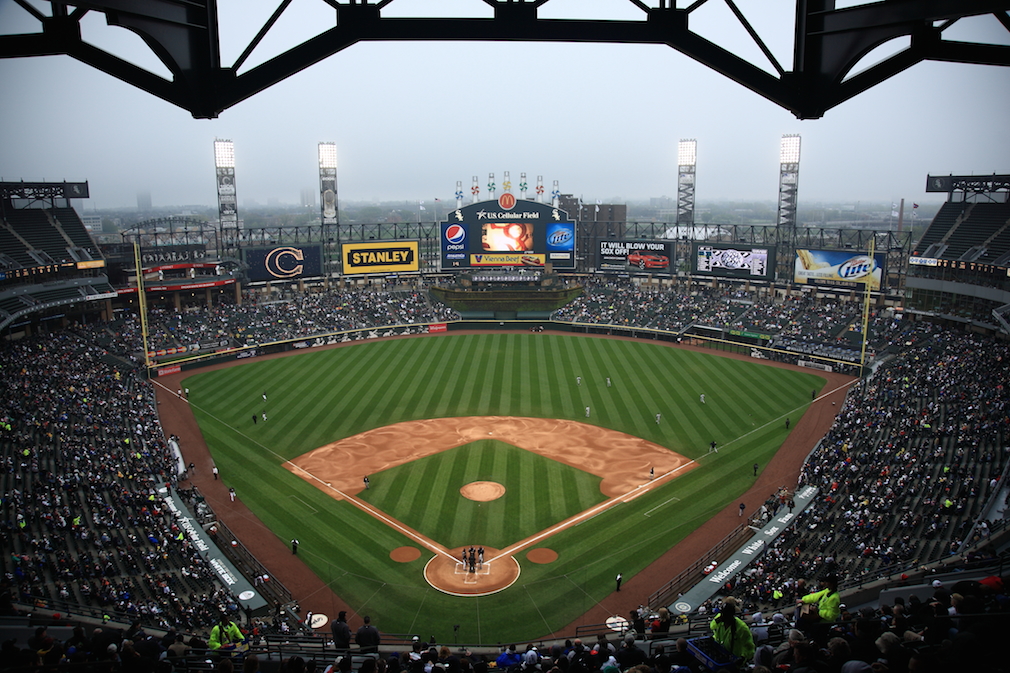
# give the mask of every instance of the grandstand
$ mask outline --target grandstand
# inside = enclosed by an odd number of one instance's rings
[[[87,302],[105,300],[117,295],[102,271],[106,263],[75,210],[69,206],[70,197],[87,197],[87,183],[20,183],[0,183],[0,331],[24,316],[34,316],[28,323],[68,306],[88,307]]]
[[[906,283],[906,308],[912,312],[1010,334],[1010,324],[1004,318],[1010,308],[1010,282],[1006,272],[1010,259],[1010,176],[994,175],[986,178],[963,176],[930,177],[926,183],[941,185],[934,189],[948,192],[948,199],[916,245],[910,258]]]
[[[218,250],[174,233],[165,245],[147,245],[141,271],[152,281],[147,353],[132,302],[138,273],[125,248],[116,248],[118,288],[105,275],[107,261],[74,214],[51,197],[38,209],[11,200],[0,231],[5,266],[0,309],[11,338],[0,359],[5,374],[0,439],[7,470],[3,475],[5,571],[12,600],[21,611],[69,614],[205,635],[221,609],[241,613],[269,653],[281,636],[305,656],[326,657],[326,640],[301,620],[312,597],[289,592],[258,556],[258,542],[229,532],[229,518],[214,512],[187,474],[187,447],[162,434],[143,359],[149,354],[162,363],[186,357],[189,366],[380,336],[426,333],[432,325],[483,326],[434,299],[431,286],[452,287],[442,275],[371,279],[369,283],[251,283],[238,264],[223,270]],[[868,361],[863,365],[863,298],[847,287],[795,288],[723,278],[656,279],[653,275],[561,275],[557,285],[583,293],[538,323],[553,329],[705,344],[773,360],[866,375],[841,408],[835,425],[809,456],[793,489],[814,485],[819,495],[754,563],[723,581],[674,633],[696,636],[726,596],[736,596],[745,612],[788,610],[809,581],[829,570],[841,574],[847,600],[876,601],[863,587],[889,591],[923,574],[1004,559],[1010,454],[1005,373],[1010,352],[994,320],[972,320],[987,335],[963,333],[963,320],[933,321],[914,301],[933,279],[956,282],[949,306],[964,305],[964,295],[1002,307],[1007,235],[1006,203],[946,203],[914,249],[922,262],[909,265],[905,307],[886,291],[875,292],[865,342]],[[750,540],[746,526],[678,575],[685,587],[704,582],[704,570]],[[224,562],[272,608],[254,611],[219,571]],[[212,542],[210,555],[180,526],[180,506]],[[783,504],[776,493],[748,521],[755,528],[769,522]],[[525,275],[484,273],[479,281],[502,286],[530,281]],[[644,605],[673,607],[674,598],[638,593]],[[658,632],[637,634],[648,649],[663,639]],[[81,321],[56,312],[80,306]],[[595,633],[598,625],[588,624],[579,633]],[[505,326],[528,329],[528,321]]]

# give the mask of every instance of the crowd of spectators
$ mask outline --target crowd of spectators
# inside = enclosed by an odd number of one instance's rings
[[[346,289],[327,292],[292,293],[282,298],[265,301],[259,294],[247,292],[241,304],[223,302],[211,308],[197,307],[181,311],[161,308],[151,309],[148,315],[149,349],[153,351],[224,339],[237,346],[250,345],[372,327],[424,324],[458,318],[455,312],[418,290]]]
[[[826,616],[807,618],[790,609],[772,613],[744,610],[732,596],[713,603],[703,619],[710,619],[714,639],[743,660],[740,666],[728,670],[750,670],[754,673],[789,671],[793,673],[961,673],[1004,673],[1010,665],[1006,657],[1005,630],[1010,612],[1010,597],[1001,577],[991,576],[982,580],[932,581],[930,585],[910,586],[907,593],[895,592],[884,602],[876,601],[858,608],[839,603],[835,593],[835,608]],[[816,593],[800,585],[789,595],[791,605],[814,603],[826,593],[831,594],[832,576],[827,576],[828,588]],[[718,620],[727,610],[735,616],[737,632],[733,642],[719,629]]]
[[[862,338],[862,303],[819,300],[807,294],[772,300],[758,291],[694,286],[689,290],[638,285],[629,279],[595,277],[587,280],[584,294],[555,312],[554,318],[563,321],[620,327],[661,330],[683,336],[704,328],[761,334],[769,346],[786,351],[849,362],[859,362]],[[898,324],[891,311],[875,311],[870,316],[868,341],[871,354],[888,346]]]
[[[848,397],[834,425],[805,463],[799,485],[814,485],[820,490],[814,503],[744,573],[724,587],[723,593],[740,597],[748,608],[774,609],[789,603],[795,592],[804,590],[807,579],[829,571],[853,581],[889,569],[895,572],[943,559],[985,540],[995,522],[986,520],[1010,463],[1010,400],[1006,386],[1006,363],[1010,355],[1010,344],[922,324],[902,332],[900,338],[917,343],[885,363]],[[780,505],[770,501],[765,506],[770,517]]]
[[[0,477],[0,535],[4,551],[4,581],[19,602],[44,605],[59,601],[142,618],[148,623],[171,628],[197,629],[216,617],[220,609],[234,609],[238,602],[216,579],[212,570],[168,515],[157,485],[175,480],[175,460],[160,429],[151,390],[133,364],[115,359],[71,330],[7,343],[0,351],[0,370],[5,384],[0,388],[0,444],[4,469]]]

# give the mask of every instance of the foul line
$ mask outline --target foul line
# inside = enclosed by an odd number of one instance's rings
[[[694,459],[676,468],[645,484],[640,485],[624,494],[613,497],[560,523],[504,549],[496,556],[492,557],[488,562],[494,561],[507,556],[513,556],[543,539],[551,536],[567,528],[578,525],[616,506],[630,501],[668,481],[680,471],[698,463]]]
[[[796,407],[790,412],[784,414],[731,440],[722,446],[724,449],[729,447],[752,434],[760,431],[768,427],[774,423],[779,423],[784,419],[789,417],[789,414],[797,412],[800,407]],[[834,393],[858,383],[860,379],[855,379],[839,386],[817,397],[810,402],[812,404],[829,396]],[[705,457],[719,453],[718,447],[715,451],[710,449],[705,455]]]

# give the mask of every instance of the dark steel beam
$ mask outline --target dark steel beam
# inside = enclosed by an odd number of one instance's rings
[[[992,14],[1010,29],[1008,0],[885,0],[836,11],[833,0],[797,0],[793,69],[785,71],[735,4],[727,0],[734,15],[776,69],[774,75],[689,30],[690,15],[704,0],[680,10],[664,0],[652,8],[641,0],[628,0],[644,12],[642,21],[539,19],[536,12],[547,0],[482,0],[494,9],[494,18],[382,18],[381,11],[390,1],[325,0],[336,9],[333,27],[241,74],[236,72],[291,0],[275,0],[281,4],[232,67],[221,66],[216,0],[51,0],[52,16],[43,18],[42,34],[0,36],[0,58],[66,54],[189,111],[196,118],[213,118],[235,104],[352,45],[364,41],[517,41],[664,44],[707,66],[804,119],[821,117],[827,110],[925,59],[1010,66],[1010,47],[945,41],[941,33],[961,17]],[[123,27],[138,34],[172,74],[170,82],[81,41],[79,19],[89,11],[103,12],[109,24]],[[858,61],[878,45],[909,35],[912,46],[855,76],[849,74]]]

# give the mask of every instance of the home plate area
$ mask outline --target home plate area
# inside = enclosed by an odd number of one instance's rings
[[[440,553],[435,555],[426,565],[424,571],[425,579],[432,587],[450,595],[469,596],[482,596],[499,592],[512,585],[519,578],[520,568],[518,561],[512,556],[499,557],[500,549],[484,548],[484,563],[478,562],[475,547],[474,560],[471,570],[469,547],[461,547],[451,550],[452,558]],[[468,558],[464,564],[463,558],[464,550]]]

